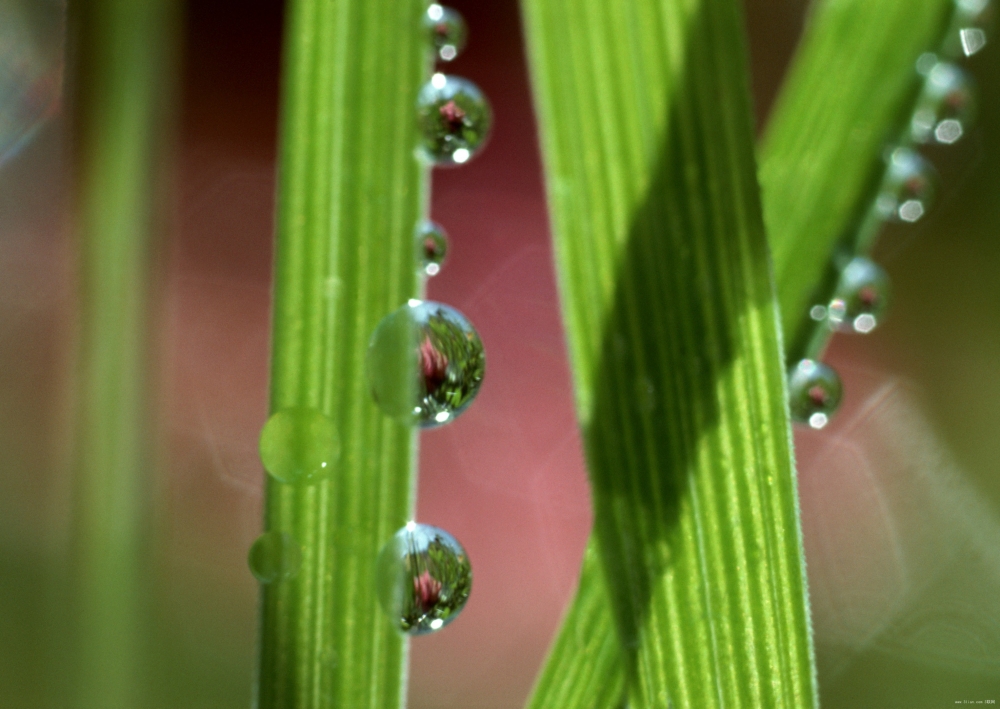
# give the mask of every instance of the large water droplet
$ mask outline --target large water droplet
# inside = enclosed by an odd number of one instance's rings
[[[259,447],[262,464],[267,472],[278,481],[289,484],[309,484],[317,482],[330,475],[339,456],[339,437],[334,422],[318,410],[306,408],[282,409],[270,417],[261,432]]]
[[[447,234],[439,224],[431,221],[423,221],[418,227],[416,235],[416,242],[418,254],[418,260],[424,273],[428,276],[436,276],[440,271],[447,254],[448,244]]]
[[[424,24],[439,58],[444,61],[450,61],[456,58],[464,49],[467,39],[467,27],[462,15],[454,9],[435,3],[429,6],[424,17]]]
[[[492,111],[486,98],[475,84],[463,78],[437,73],[420,91],[417,104],[419,125],[422,137],[422,153],[429,162],[438,165],[450,165],[467,163],[483,147],[488,137],[492,122]]]
[[[248,563],[251,573],[262,583],[271,583],[292,578],[297,574],[301,566],[301,551],[299,545],[292,536],[285,532],[273,530],[260,535],[250,548],[248,555]]]
[[[464,549],[453,536],[439,528],[410,522],[387,543],[378,557],[376,570],[379,599],[383,608],[398,629],[414,636],[439,630],[452,621],[461,612],[471,592],[472,578],[471,566]]]
[[[794,421],[807,424],[815,429],[821,429],[825,427],[840,404],[843,390],[841,380],[835,371],[825,364],[809,359],[803,359],[789,372],[789,400],[791,417]]]
[[[385,414],[406,424],[429,428],[449,422],[469,406],[479,391],[485,372],[485,355],[481,340],[469,321],[458,311],[440,303],[411,300],[408,304],[385,317],[376,328],[370,341],[367,362],[367,374],[373,397]]]
[[[883,219],[912,223],[922,218],[930,208],[937,192],[938,175],[932,164],[915,151],[901,146],[892,151],[887,162],[887,169],[874,207]]]
[[[883,320],[889,299],[890,283],[888,275],[879,265],[864,257],[856,257],[843,269],[835,295],[828,309],[828,321],[833,329],[846,332],[869,333]]]
[[[954,144],[968,131],[975,114],[975,90],[972,81],[965,72],[951,63],[939,62],[929,71],[911,121],[911,134],[914,141],[920,143],[936,142],[942,144]]]
[[[5,0],[0,3],[0,164],[14,156],[34,135],[39,127],[57,110],[62,81],[63,33],[63,18],[65,11],[62,3],[36,0],[20,2]]]

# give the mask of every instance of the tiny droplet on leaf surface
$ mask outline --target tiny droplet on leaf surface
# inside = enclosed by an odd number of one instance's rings
[[[299,545],[291,535],[281,531],[273,530],[264,533],[257,538],[251,547],[248,554],[248,565],[252,574],[260,583],[272,583],[293,578],[298,572],[301,566],[301,551]]]
[[[937,143],[947,145],[957,142],[971,127],[976,111],[976,93],[973,80],[958,66],[947,62],[939,62],[928,73],[911,121],[911,136],[916,143]]]
[[[916,151],[903,147],[898,147],[891,152],[887,161],[886,170],[875,204],[876,210],[881,218],[890,221],[912,223],[922,218],[930,209],[938,192],[939,176],[933,165]]]
[[[417,227],[416,236],[417,259],[421,269],[427,276],[436,276],[440,271],[446,258],[448,249],[448,237],[444,229],[437,223],[430,221],[424,221]]]
[[[433,2],[428,8],[424,16],[424,27],[427,32],[433,47],[439,59],[443,61],[452,61],[462,52],[467,42],[467,26],[460,12],[448,7]]]
[[[340,452],[338,432],[333,421],[318,410],[309,408],[289,408],[278,411],[269,418],[262,430],[259,443],[259,450],[262,463],[269,475],[279,482],[295,485],[316,483],[332,474]]]

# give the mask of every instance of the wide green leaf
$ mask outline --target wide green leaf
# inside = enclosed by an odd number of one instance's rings
[[[816,700],[781,350],[754,161],[742,20],[737,0],[633,0],[612,4],[594,0],[524,0],[560,283],[581,424],[593,489],[598,567],[603,575],[615,623],[603,623],[593,615],[609,605],[592,601],[603,585],[587,577],[569,620],[594,629],[616,627],[623,652],[631,707],[811,707]],[[568,690],[569,682],[546,673],[534,706],[600,706],[593,698]],[[567,625],[551,662],[569,672],[578,671],[559,654],[579,647],[564,636],[579,630]],[[609,670],[607,646],[598,641],[592,654]],[[619,681],[612,673],[591,683],[607,689]],[[621,700],[603,692],[604,707]]]
[[[429,48],[420,23],[426,5],[419,0],[293,0],[289,5],[286,35],[274,296],[271,410],[313,408],[332,419],[342,441],[339,461],[325,481],[299,487],[269,480],[265,500],[266,529],[289,534],[301,548],[301,567],[293,579],[262,585],[260,651],[257,697],[259,707],[397,707],[403,703],[406,645],[377,606],[374,569],[379,548],[409,519],[413,503],[414,431],[383,416],[372,401],[365,375],[365,357],[370,336],[380,319],[418,294],[413,231],[425,204],[427,170],[416,161],[416,95],[429,70]]]
[[[832,287],[834,251],[850,238],[868,208],[882,170],[882,144],[893,139],[911,109],[918,83],[914,62],[922,52],[937,46],[951,0],[879,0],[825,0],[816,6],[779,99],[760,155],[763,205],[773,252],[787,356],[796,357],[809,341],[813,326],[807,314],[809,304]],[[622,680],[621,649],[591,637],[588,646],[603,648],[599,653],[583,652],[575,641],[579,628],[611,629],[607,590],[592,577],[600,571],[589,558],[583,565],[579,587],[536,686],[531,707],[616,708],[622,699],[613,695],[565,693],[575,677],[586,676],[594,686],[618,687]],[[553,71],[559,83],[568,83],[575,72],[567,68]],[[583,20],[566,20],[571,28]]]

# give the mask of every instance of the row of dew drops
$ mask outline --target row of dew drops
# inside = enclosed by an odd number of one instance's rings
[[[991,0],[956,0],[952,21],[940,51],[921,55],[915,67],[924,82],[909,123],[895,146],[886,151],[886,168],[877,195],[852,244],[853,257],[839,260],[839,280],[830,303],[813,305],[808,315],[826,331],[868,334],[884,320],[890,296],[889,278],[882,268],[867,257],[882,226],[887,223],[913,224],[922,219],[932,204],[939,189],[939,176],[933,165],[917,151],[918,146],[934,144],[947,146],[957,142],[968,132],[976,112],[976,92],[972,79],[955,61],[979,53],[987,43],[986,28],[991,25],[993,10]],[[790,412],[794,420],[816,429],[825,428],[841,403],[843,392],[842,382],[835,370],[814,358],[822,348],[822,343],[792,367],[789,373]],[[814,342],[825,343],[826,337],[821,331]]]
[[[366,370],[372,397],[385,414],[406,424],[429,428],[449,423],[471,404],[484,380],[485,358],[482,342],[466,316],[441,303],[413,300],[381,320],[370,340]],[[884,177],[869,214],[868,223],[916,223],[926,214],[939,188],[936,170],[914,147],[931,143],[953,145],[967,132],[975,114],[975,93],[971,79],[952,60],[974,54],[984,48],[991,0],[956,0],[955,16],[940,54],[924,54],[916,66],[925,81],[905,136],[887,154]],[[398,630],[415,635],[440,630],[460,613],[471,593],[471,566],[462,545],[445,530],[410,521],[381,550],[376,565],[376,584],[380,603]],[[418,94],[417,118],[421,139],[418,155],[433,166],[452,166],[467,163],[482,149],[491,130],[492,114],[489,103],[476,85],[461,77],[436,72]],[[260,442],[261,461],[272,478],[283,484],[310,485],[328,477],[340,451],[335,423],[314,409],[289,409],[276,412],[263,427]],[[873,237],[858,237],[854,257],[843,264],[831,302],[811,307],[810,318],[834,332],[871,333],[884,318],[889,299],[889,279],[882,268],[867,258]],[[817,429],[825,427],[841,402],[843,387],[834,369],[810,357],[795,364],[789,374],[790,409],[794,419]],[[249,568],[261,583],[269,584],[295,578],[301,565],[301,549],[289,533],[273,530],[261,535],[249,551]],[[464,49],[467,33],[463,18],[452,9],[432,3],[424,15],[424,25],[439,60],[451,61]],[[446,233],[438,224],[424,220],[415,229],[415,246],[423,275],[433,276],[440,272],[449,248]]]
[[[485,374],[484,344],[468,319],[454,308],[436,302],[412,300],[383,319],[375,329],[368,347],[366,373],[373,400],[386,415],[409,426],[432,428],[452,421],[476,398]],[[414,635],[440,630],[460,613],[471,593],[472,570],[466,551],[452,535],[441,529],[411,521],[396,533],[381,550],[376,563],[375,578],[379,602],[398,631]],[[492,126],[491,106],[476,84],[460,77],[435,72],[417,95],[417,121],[421,140],[417,157],[434,166],[456,166],[469,162],[484,146]],[[339,454],[339,440],[334,422],[316,409],[282,409],[270,417],[260,434],[261,463],[273,479],[287,485],[311,485],[328,477]],[[265,531],[252,545],[248,559],[250,570],[261,583],[272,584],[296,577],[303,559],[298,542],[286,531]],[[466,23],[458,11],[432,3],[423,16],[423,25],[439,61],[451,61],[463,50],[467,35]],[[415,229],[417,260],[423,277],[440,273],[448,250],[448,238],[441,225],[423,220]]]

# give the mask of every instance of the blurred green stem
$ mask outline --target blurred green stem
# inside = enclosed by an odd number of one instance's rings
[[[74,527],[76,631],[74,649],[73,705],[89,709],[137,706],[141,665],[141,590],[144,493],[149,475],[148,334],[151,240],[157,229],[157,185],[166,119],[169,115],[179,3],[174,0],[89,0],[71,4],[70,24],[75,107],[73,144],[77,184],[77,231],[79,238],[80,330],[75,451],[76,490]]]

